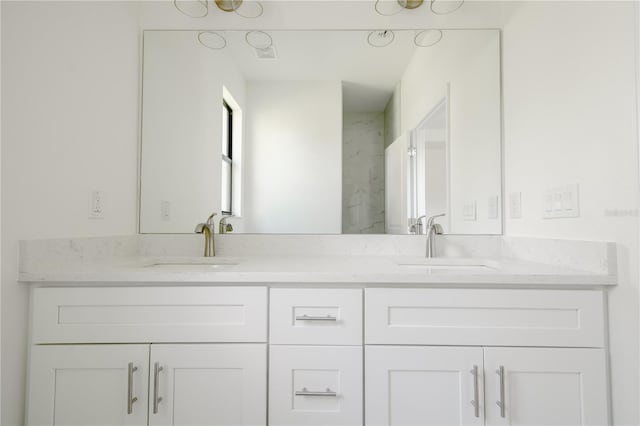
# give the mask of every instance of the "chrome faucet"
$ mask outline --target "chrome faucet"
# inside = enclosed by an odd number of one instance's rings
[[[441,225],[435,222],[435,218],[444,217],[446,214],[438,214],[440,215],[435,215],[428,218],[426,228],[426,258],[430,258],[434,257],[435,253],[435,249],[434,238],[435,235],[440,235],[443,233],[443,229]]]
[[[229,233],[233,231],[233,227],[231,223],[226,223],[226,220],[235,216],[231,215],[225,215],[220,219],[219,224],[219,234],[224,234]]]
[[[205,223],[201,223],[197,225],[195,229],[195,233],[204,234],[205,239],[204,254],[205,257],[215,257],[215,238],[213,218],[217,213],[213,212],[209,217]]]
[[[426,219],[426,215],[422,215],[418,217],[417,217],[412,224],[409,229],[410,233],[411,233],[418,235],[422,235],[423,234],[422,229],[423,229],[422,220]]]

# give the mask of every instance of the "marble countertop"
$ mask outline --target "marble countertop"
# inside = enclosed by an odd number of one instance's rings
[[[401,257],[379,256],[288,256],[222,257],[208,258],[186,257],[135,257],[112,263],[98,263],[71,265],[34,271],[21,271],[19,278],[20,282],[56,285],[83,285],[100,283],[116,285],[132,283],[246,284],[261,284],[306,285],[329,284],[368,286],[387,285],[436,286],[444,285],[518,287],[531,286],[601,287],[615,285],[617,281],[616,276],[512,259],[496,260],[488,259],[438,258],[428,260],[423,257],[405,256]]]

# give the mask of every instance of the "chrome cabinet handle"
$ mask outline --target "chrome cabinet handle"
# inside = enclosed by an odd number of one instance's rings
[[[474,414],[476,418],[480,418],[479,408],[480,410],[479,401],[479,377],[478,366],[474,365],[472,370],[469,371],[473,375],[474,381],[474,398],[471,402],[471,404],[474,408]]]
[[[296,316],[295,319],[297,321],[337,321],[337,317],[328,315],[324,316],[310,316],[305,314],[305,315],[300,316]]]
[[[131,361],[128,365],[128,383],[127,410],[127,414],[130,415],[133,413],[133,404],[139,399],[133,396],[133,376],[134,372],[138,370]]]
[[[154,364],[154,383],[153,406],[153,414],[158,414],[158,408],[159,404],[163,398],[158,396],[159,390],[159,372],[163,371],[163,367],[159,365],[159,361]]]
[[[500,366],[496,371],[499,376],[500,380],[499,385],[499,391],[500,399],[495,403],[500,409],[500,414],[502,418],[505,418],[505,383],[504,370],[504,366]]]
[[[295,396],[302,396],[323,397],[337,397],[337,393],[333,391],[329,388],[326,389],[326,391],[309,391],[305,386],[301,391],[297,391],[295,392]]]

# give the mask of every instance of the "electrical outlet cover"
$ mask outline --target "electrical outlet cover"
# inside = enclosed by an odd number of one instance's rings
[[[171,219],[171,203],[168,201],[163,200],[162,202],[161,200],[161,220],[164,221],[170,221]]]
[[[90,192],[89,207],[89,219],[104,219],[104,206],[105,202],[104,197],[104,192],[99,190],[94,190]]]

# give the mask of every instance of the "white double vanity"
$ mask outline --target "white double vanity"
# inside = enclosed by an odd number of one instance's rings
[[[160,247],[160,241],[181,238],[156,236],[122,238],[25,242],[22,246],[21,280],[31,286],[31,336],[27,418],[28,425],[381,425],[482,425],[525,424],[600,425],[609,424],[606,288],[615,284],[615,250],[607,243],[562,242],[494,237],[461,237],[456,248],[456,237],[438,237],[440,251],[456,251],[466,256],[482,250],[494,258],[465,257],[424,259],[416,249],[425,242],[420,236],[230,236],[220,242],[218,258],[172,257],[184,247],[199,251],[201,239],[188,235],[172,247]],[[342,246],[340,255],[319,252],[336,243]],[[491,243],[464,245],[475,239]],[[390,257],[389,251],[405,254]]]

